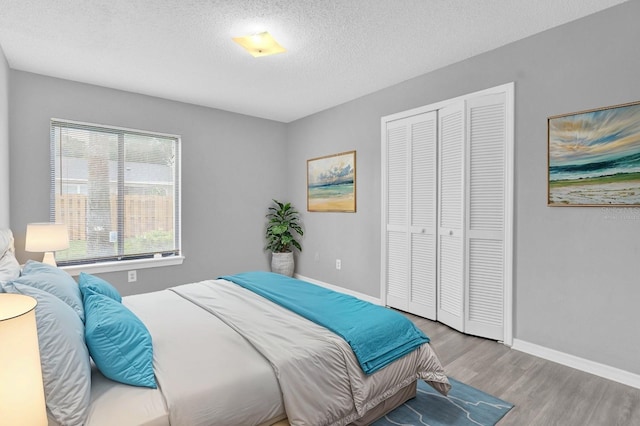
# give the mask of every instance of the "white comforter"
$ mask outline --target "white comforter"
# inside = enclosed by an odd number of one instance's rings
[[[216,316],[247,339],[272,365],[281,390],[288,419],[291,425],[344,425],[357,419],[386,398],[417,379],[421,378],[436,384],[436,388],[447,390],[448,381],[439,362],[429,346],[425,345],[389,366],[369,376],[363,373],[355,356],[346,342],[330,331],[237,285],[224,280],[214,280],[176,287],[171,290]]]
[[[171,425],[177,426],[222,425],[254,425],[269,424],[285,417],[280,389],[271,365],[242,337],[215,316],[201,309],[170,290],[126,297],[126,305],[144,322],[152,335],[154,350],[154,368],[159,388],[165,399]]]

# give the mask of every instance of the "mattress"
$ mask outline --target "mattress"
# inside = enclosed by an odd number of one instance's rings
[[[115,382],[106,378],[94,366],[92,370],[91,401],[89,415],[87,424],[93,426],[133,425],[148,426],[170,426],[168,412],[162,392],[158,389],[153,389],[131,386]]]

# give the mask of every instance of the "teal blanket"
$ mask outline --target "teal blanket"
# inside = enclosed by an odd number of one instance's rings
[[[364,301],[360,299],[300,280],[269,272],[248,272],[219,278],[233,282],[262,296],[332,331],[349,343],[359,362],[364,374],[370,374],[382,368],[425,343],[429,342],[429,338],[403,315],[393,310]]]

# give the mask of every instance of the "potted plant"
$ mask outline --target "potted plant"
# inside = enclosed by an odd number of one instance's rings
[[[268,214],[266,216],[268,220],[266,231],[266,236],[267,244],[265,249],[272,251],[271,268],[272,272],[278,273],[288,276],[293,276],[294,266],[293,249],[294,247],[301,251],[302,249],[300,243],[295,239],[294,233],[303,236],[303,231],[299,222],[300,221],[299,212],[288,203],[282,203],[274,199],[274,205],[270,206]]]

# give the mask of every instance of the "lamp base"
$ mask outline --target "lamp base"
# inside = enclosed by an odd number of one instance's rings
[[[43,263],[48,264],[53,266],[57,266],[57,264],[55,260],[54,253],[52,252],[45,252],[44,255],[42,262]]]

